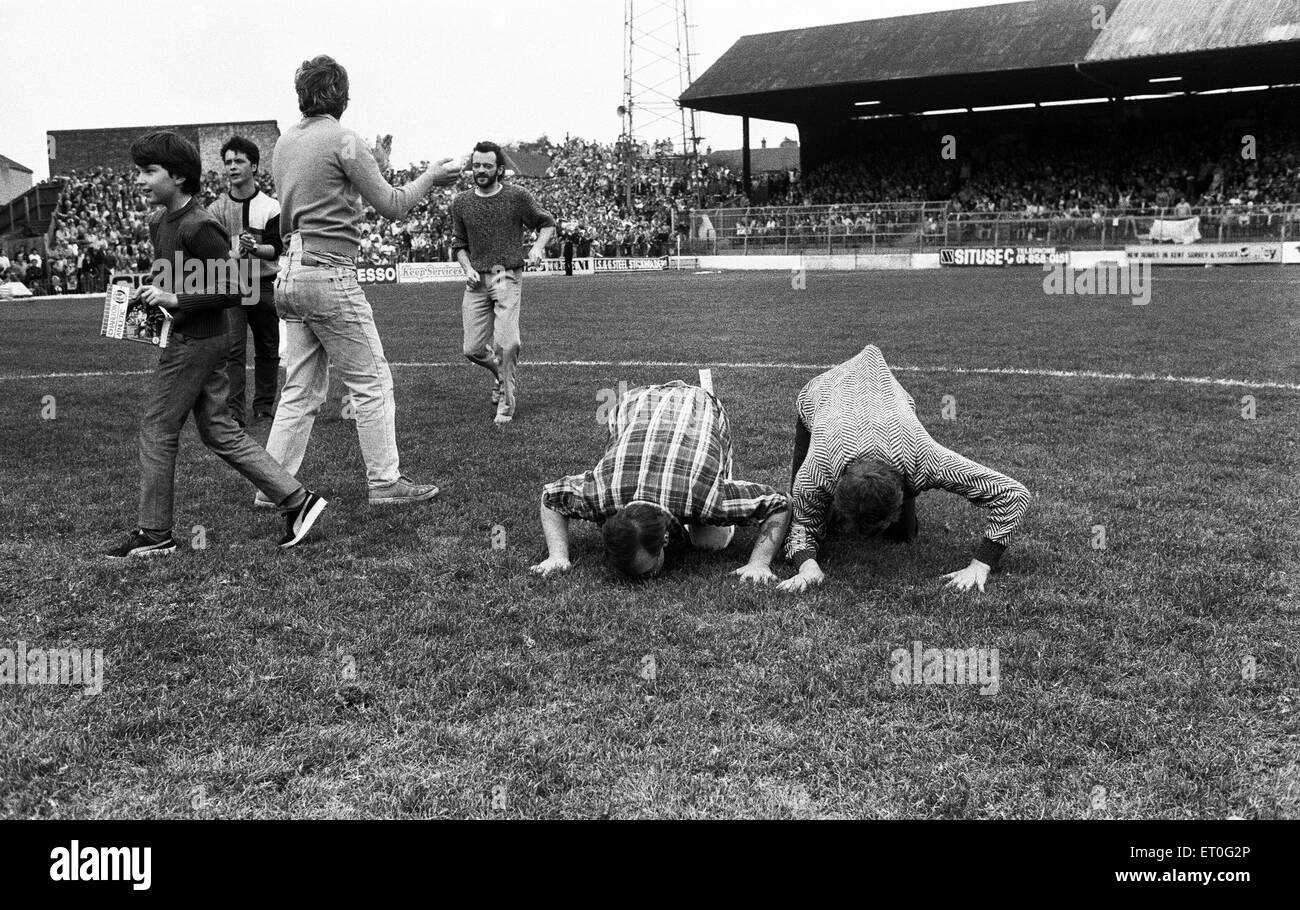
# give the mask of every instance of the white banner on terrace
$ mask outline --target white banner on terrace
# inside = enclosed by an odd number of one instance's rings
[[[1192,246],[1170,247],[1148,246],[1126,246],[1127,260],[1132,263],[1150,263],[1154,265],[1261,264],[1282,262],[1283,245],[1279,243],[1256,243],[1228,244],[1206,243]]]
[[[595,272],[652,271],[661,271],[668,269],[668,257],[657,257],[653,258],[641,257],[606,257],[592,260]]]
[[[1199,218],[1193,217],[1185,219],[1167,220],[1156,219],[1153,223],[1149,235],[1149,239],[1156,242],[1171,241],[1183,244],[1190,244],[1200,240],[1202,236],[1199,227]]]

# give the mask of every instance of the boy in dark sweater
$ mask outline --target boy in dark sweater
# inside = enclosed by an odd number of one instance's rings
[[[175,462],[181,428],[192,410],[201,440],[277,505],[285,520],[285,533],[278,543],[282,549],[293,547],[305,537],[328,502],[304,487],[243,432],[228,413],[228,379],[224,368],[229,346],[225,309],[240,304],[239,288],[229,268],[230,236],[193,196],[199,191],[201,167],[198,150],[190,141],[171,131],[157,131],[138,138],[130,150],[138,171],[136,183],[151,202],[164,208],[150,220],[150,233],[156,257],[152,282],[136,292],[141,301],[167,309],[175,318],[168,346],[162,350],[147,394],[139,435],[141,486],[138,528],[105,554],[112,559],[169,554],[177,549],[172,530]]]

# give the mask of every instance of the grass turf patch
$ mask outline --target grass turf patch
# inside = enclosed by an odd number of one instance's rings
[[[535,504],[543,482],[590,467],[603,448],[600,389],[695,376],[673,368],[532,366],[532,360],[835,363],[875,342],[895,365],[1152,373],[1300,383],[1291,287],[1265,271],[1158,272],[1152,303],[1044,296],[1038,272],[809,274],[806,292],[792,289],[787,274],[669,275],[526,281],[520,417],[503,431],[492,427],[487,374],[459,360],[459,291],[454,284],[376,288],[369,291],[391,362],[450,365],[394,368],[403,470],[444,488],[439,503],[413,511],[370,511],[354,426],[343,419],[318,422],[301,476],[333,501],[311,543],[281,554],[274,517],[252,509],[252,489],[185,431],[179,460],[176,529],[183,551],[169,559],[113,566],[96,553],[132,524],[138,488],[134,427],[145,376],[1,380],[0,645],[102,647],[106,663],[102,695],[62,686],[0,686],[0,814],[9,817],[1199,817],[1300,815],[1296,660],[1299,394],[1288,390],[941,372],[898,373],[937,441],[1026,483],[1033,497],[1026,522],[983,596],[943,593],[939,575],[965,565],[984,525],[982,514],[957,497],[933,492],[919,500],[920,538],[910,547],[835,541],[826,553],[827,585],[801,598],[741,587],[725,574],[746,558],[754,530],[743,530],[722,556],[681,553],[661,580],[634,586],[607,576],[595,526],[575,524],[573,573],[545,581],[526,572],[543,551]],[[33,339],[8,354],[3,375],[148,370],[153,352],[96,338],[97,304],[0,307],[7,336]],[[738,476],[787,487],[795,394],[816,370],[713,369],[734,430]],[[889,653],[919,640],[932,648],[998,648],[1000,691],[981,696],[973,686],[896,686],[889,679]],[[956,420],[940,419],[944,395],[956,400]],[[507,529],[504,551],[489,545],[496,524]],[[51,395],[56,419],[40,419]]]

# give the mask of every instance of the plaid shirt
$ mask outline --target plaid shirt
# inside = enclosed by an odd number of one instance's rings
[[[564,516],[600,523],[637,499],[661,505],[684,524],[728,526],[759,523],[788,507],[786,497],[770,486],[731,479],[733,460],[731,435],[723,407],[704,389],[678,382],[632,389],[621,398],[609,417],[609,439],[604,456],[591,471],[562,478],[544,487],[543,503]]]
[[[995,567],[1028,506],[1028,490],[1018,482],[935,443],[916,417],[914,400],[897,381],[877,346],[867,346],[859,355],[811,380],[798,395],[798,417],[811,436],[809,450],[791,485],[792,522],[786,545],[786,556],[797,565],[816,556],[827,533],[835,488],[846,464],[859,457],[872,457],[887,462],[903,476],[905,496],[912,497],[926,490],[943,489],[963,496],[976,505],[989,507],[989,522],[974,557]]]

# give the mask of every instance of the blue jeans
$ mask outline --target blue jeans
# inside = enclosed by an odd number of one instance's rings
[[[155,530],[169,530],[173,523],[175,466],[180,432],[190,411],[194,414],[196,429],[205,445],[245,477],[274,503],[283,503],[302,485],[235,423],[228,410],[228,381],[225,369],[230,337],[224,333],[208,338],[194,338],[172,332],[168,346],[160,351],[158,365],[151,379],[139,433],[141,484],[139,527]]]
[[[462,300],[463,353],[468,359],[497,373],[506,403],[503,413],[514,417],[516,402],[516,374],[521,345],[520,321],[522,268],[482,274],[477,287],[465,289]]]
[[[266,449],[287,471],[297,475],[304,457],[314,423],[328,392],[328,367],[332,366],[348,389],[355,414],[358,435],[370,489],[393,485],[401,476],[395,433],[395,404],[392,376],[374,323],[372,310],[357,281],[355,267],[303,264],[303,247],[295,234],[281,261],[275,287],[276,311],[285,322],[286,348],[286,378]]]

